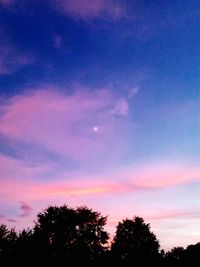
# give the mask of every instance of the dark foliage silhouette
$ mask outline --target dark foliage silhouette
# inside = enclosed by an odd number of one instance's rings
[[[29,262],[30,260],[35,261],[37,256],[36,251],[37,251],[36,249],[37,247],[34,238],[34,234],[33,230],[29,229],[25,230],[24,228],[18,235],[15,249],[15,252],[13,256],[13,259],[18,262],[23,263]]]
[[[195,267],[200,265],[200,243],[196,243],[198,244],[192,245],[187,246],[186,250],[185,251],[183,260],[185,265],[190,266],[195,266]]]
[[[176,267],[180,266],[184,266],[184,257],[185,251],[183,247],[174,247],[171,251],[167,252],[165,256],[165,265],[167,266],[171,266],[173,267],[178,266]]]
[[[0,224],[0,261],[4,262],[6,260],[11,261],[11,258],[14,254],[16,250],[17,234],[14,229],[8,230],[9,229],[5,226],[7,225],[2,224],[1,226]]]
[[[113,257],[122,263],[129,265],[135,262],[141,263],[145,263],[147,260],[150,265],[150,262],[155,262],[159,257],[159,242],[156,238],[155,234],[150,231],[150,225],[144,222],[143,218],[138,217],[134,217],[133,220],[126,219],[119,223],[117,227],[116,235],[115,235],[111,250]]]
[[[100,213],[91,210],[86,207],[82,207],[75,209],[70,208],[64,205],[60,207],[49,207],[43,212],[38,214],[38,219],[34,231],[34,236],[37,243],[38,252],[41,257],[53,260],[58,258],[62,260],[66,259],[71,262],[75,263],[79,261],[89,264],[90,263],[96,261],[101,258],[106,249],[105,246],[109,237],[107,232],[103,228],[106,223],[106,217],[101,216]]]
[[[196,244],[187,246],[186,250],[182,247],[176,247],[174,248],[170,251],[165,254],[165,266],[170,266],[174,267],[175,266],[179,267],[186,266],[199,266],[200,260],[200,243],[198,243]]]
[[[108,248],[108,234],[104,228],[107,218],[103,216],[98,212],[92,210],[86,207],[79,207],[75,209],[65,205],[60,207],[52,206],[39,213],[33,229],[25,229],[18,233],[13,229],[9,230],[5,224],[0,225],[0,260],[1,266],[6,266],[19,264],[21,266],[28,266],[30,263],[35,265],[66,266],[74,266],[78,265],[87,266],[105,266],[109,265],[114,266],[154,266],[168,267],[199,266],[200,254],[200,242],[194,245],[190,245],[186,248],[180,247],[176,247],[165,253],[162,249],[160,252],[160,246],[155,234],[151,230],[149,224],[144,222],[143,218],[135,217],[132,219],[126,219],[118,223],[115,236],[112,243],[111,248]]]

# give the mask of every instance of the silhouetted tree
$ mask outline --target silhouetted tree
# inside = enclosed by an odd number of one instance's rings
[[[195,243],[197,244],[187,246],[186,251],[185,249],[184,260],[183,258],[186,267],[186,265],[189,266],[199,266],[200,264],[200,241],[199,243]]]
[[[3,224],[1,224],[0,227],[0,257],[1,261],[4,261],[6,258],[10,262],[14,254],[16,247],[17,235],[14,229],[8,230],[7,226]]]
[[[178,267],[191,266],[195,267],[200,265],[200,242],[194,245],[190,245],[185,249],[182,247],[176,247],[166,253],[163,250],[159,251],[159,242],[154,234],[151,230],[149,224],[144,222],[143,218],[135,217],[132,220],[126,219],[118,223],[115,236],[110,249],[107,248],[108,234],[104,229],[107,218],[101,215],[101,214],[86,207],[79,207],[74,209],[65,205],[60,207],[52,206],[37,215],[37,220],[33,229],[23,230],[17,234],[14,228],[10,230],[3,224],[0,225],[0,264],[3,266],[9,266],[13,265],[26,266],[31,263],[32,265],[69,266],[83,265],[88,267],[95,266],[111,265],[122,266],[141,266]]]
[[[143,218],[138,217],[134,217],[133,220],[126,219],[121,222],[119,222],[114,239],[111,250],[113,256],[116,260],[121,262],[121,264],[125,264],[129,265],[135,262],[139,263],[143,263],[148,261],[148,263],[157,261],[159,256],[159,242],[156,238],[155,234],[150,231],[150,225],[144,222]]]
[[[5,256],[7,254],[8,244],[8,237],[9,231],[6,226],[7,225],[2,224],[1,226],[0,224],[0,259],[2,260]]]
[[[184,257],[185,251],[183,247],[174,247],[174,248],[170,250],[170,251],[165,254],[165,266],[172,266],[170,267],[179,266],[184,266]]]
[[[27,262],[27,264],[30,260],[31,258],[31,261],[35,261],[37,257],[36,250],[37,252],[37,247],[34,238],[33,230],[29,229],[26,230],[24,229],[18,234],[17,239],[15,253],[15,260],[19,262],[17,263],[22,263]]]
[[[101,216],[101,214],[86,207],[82,207],[75,209],[70,208],[64,205],[60,207],[50,207],[48,208],[37,216],[38,220],[34,229],[34,234],[36,242],[37,242],[40,255],[47,258],[64,260],[65,259],[74,263],[80,261],[89,263],[94,261],[101,257],[105,250],[105,245],[108,239],[108,234],[103,228],[106,223],[106,217]]]
[[[166,253],[165,260],[165,266],[169,267],[190,266],[199,266],[200,264],[200,243],[198,243],[194,245],[190,245],[185,249],[182,247],[176,247],[174,248],[170,251]]]

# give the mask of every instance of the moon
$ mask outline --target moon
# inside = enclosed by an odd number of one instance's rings
[[[99,128],[97,127],[99,126],[94,126],[93,129],[94,132],[97,132]]]

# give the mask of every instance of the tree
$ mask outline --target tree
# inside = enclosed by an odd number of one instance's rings
[[[3,224],[1,224],[0,227],[0,257],[1,261],[8,260],[10,261],[14,254],[16,246],[17,236],[17,235],[14,229],[8,230],[7,226]]]
[[[197,244],[187,246],[187,247],[185,251],[184,260],[185,266],[199,266],[200,254],[200,242],[196,243]]]
[[[101,216],[101,214],[86,207],[80,207],[76,209],[70,208],[65,205],[60,207],[52,206],[48,208],[41,213],[38,214],[36,224],[34,230],[34,235],[37,242],[40,254],[47,258],[64,260],[63,258],[73,262],[80,261],[91,262],[95,260],[103,254],[105,250],[105,245],[108,239],[108,235],[103,226],[106,224],[106,217]]]
[[[149,261],[154,261],[158,258],[159,254],[159,242],[156,238],[155,234],[150,231],[150,225],[144,222],[143,218],[138,217],[134,217],[132,220],[126,219],[121,222],[119,222],[117,228],[113,243],[111,248],[112,254],[115,258],[123,263],[127,263],[128,264],[134,262],[138,262],[142,263],[146,261],[151,262]]]
[[[184,257],[185,251],[183,247],[174,247],[174,248],[170,250],[170,251],[166,253],[165,258],[165,262],[166,266],[173,266],[171,267],[180,266],[184,266]]]
[[[0,259],[3,259],[7,253],[8,247],[8,237],[9,231],[6,226],[7,225],[1,224],[0,227]]]
[[[37,253],[36,255],[37,248],[35,243],[34,238],[33,230],[32,230],[28,228],[27,230],[25,229],[24,229],[18,233],[16,245],[15,254],[15,261],[18,261],[18,263],[22,263],[30,261],[31,260],[32,264],[36,259]]]

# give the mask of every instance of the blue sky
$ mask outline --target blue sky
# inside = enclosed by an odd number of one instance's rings
[[[200,48],[199,42],[200,38],[200,3],[196,1],[158,1],[70,0],[66,1],[56,0],[34,1],[0,0],[0,191],[0,220],[19,229],[23,227],[31,226],[37,212],[51,204],[87,205],[109,215],[109,230],[113,236],[115,224],[123,218],[139,215],[149,222],[160,240],[161,246],[167,249],[177,245],[187,245],[189,240],[194,243],[200,239],[199,222],[199,190],[200,170],[199,166],[200,124],[199,94]]]

